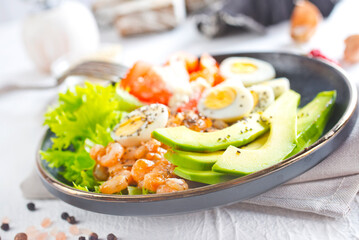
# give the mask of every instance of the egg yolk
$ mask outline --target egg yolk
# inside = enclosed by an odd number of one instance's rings
[[[257,66],[251,63],[245,62],[236,62],[231,65],[231,71],[232,73],[241,74],[247,74],[255,72],[258,68]]]
[[[251,94],[253,98],[254,104],[255,107],[257,105],[259,101],[259,97],[257,93],[253,91],[250,91]]]
[[[204,104],[207,108],[214,109],[219,109],[224,108],[230,105],[235,100],[236,96],[236,92],[233,88],[227,87],[222,87],[224,88],[217,89],[210,92],[207,96],[205,100]]]
[[[120,126],[115,130],[115,134],[118,136],[123,136],[130,135],[137,131],[145,122],[145,116],[138,116],[138,115],[130,118],[124,122],[120,124]]]

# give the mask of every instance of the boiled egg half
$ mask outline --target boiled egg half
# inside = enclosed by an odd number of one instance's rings
[[[272,87],[264,85],[254,85],[248,88],[248,90],[250,90],[254,98],[254,107],[253,112],[257,112],[260,111],[262,112],[270,105],[275,101],[275,95],[273,90]]]
[[[234,85],[225,82],[214,87],[209,89],[205,90],[198,104],[198,109],[199,113],[205,116],[210,118],[222,120],[230,122],[237,120],[243,117],[247,114],[252,110],[254,106],[254,102],[253,97],[250,91],[242,86],[238,85]]]
[[[249,86],[261,82],[275,78],[275,70],[272,65],[267,62],[260,60],[252,58],[246,57],[231,57],[224,60],[220,65],[220,72],[223,77],[240,81],[246,86]]]
[[[114,140],[127,147],[130,146],[135,146],[139,145],[143,141],[147,141],[151,139],[151,133],[156,129],[165,127],[168,121],[169,115],[168,109],[165,105],[161,104],[152,104],[150,105],[144,106],[131,112],[118,124],[115,127],[111,133],[111,136]]]
[[[284,77],[280,78],[279,78],[268,81],[261,83],[262,84],[268,86],[270,86],[273,90],[275,97],[276,98],[280,96],[282,94],[290,89],[290,83],[288,79]]]

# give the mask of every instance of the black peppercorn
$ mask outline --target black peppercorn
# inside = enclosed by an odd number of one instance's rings
[[[90,237],[89,235],[89,240],[98,240],[98,235],[95,233],[91,233]]]
[[[111,233],[107,235],[107,240],[117,240],[117,237],[113,234]]]
[[[24,233],[20,233],[16,234],[16,235],[14,239],[15,240],[27,240],[28,239],[26,234]]]
[[[68,216],[66,220],[67,220],[68,223],[72,224],[76,224],[77,222],[75,218],[76,217],[70,216]]]
[[[7,231],[10,229],[9,224],[7,223],[2,223],[1,228],[2,230]]]
[[[77,239],[80,240],[85,240],[87,239],[83,236],[81,236]]]
[[[61,214],[61,218],[64,220],[68,220],[67,219],[69,216],[70,215],[66,212],[64,212]]]
[[[33,211],[35,211],[36,210],[35,205],[33,202],[31,202],[27,204],[27,206],[28,210]]]

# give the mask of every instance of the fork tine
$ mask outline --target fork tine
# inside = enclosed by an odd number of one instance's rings
[[[100,78],[108,78],[110,75],[112,80],[112,78],[114,78],[118,79],[122,77],[123,76],[119,76],[119,75],[116,71],[115,73],[108,71],[99,71],[95,69],[86,69],[88,70],[82,69],[74,69],[68,73],[68,76],[73,75],[89,75],[94,76],[94,75]]]
[[[93,69],[86,69],[78,68],[76,69],[72,69],[69,73],[68,71],[68,75],[76,74],[78,75],[85,74],[83,75],[90,74],[95,74],[99,76],[104,75],[104,76],[109,75],[111,75],[118,78],[122,78],[124,74],[124,72],[121,73],[121,72],[114,70],[108,69],[110,70],[104,69],[97,69],[91,68]]]
[[[80,75],[94,77],[109,80],[113,82],[118,82],[120,78],[124,77],[128,69],[128,68],[122,65],[107,62],[95,61],[88,61],[79,64],[65,72],[65,73],[58,78],[58,84],[61,84],[68,76],[75,75]]]
[[[127,71],[128,68],[122,65],[108,62],[94,61],[88,61],[90,62],[85,62],[79,65],[78,66],[78,67],[93,68],[102,68],[115,69],[119,71]]]
[[[127,68],[121,65],[103,62],[88,62],[81,64],[70,70],[82,71],[86,71],[95,70],[100,72],[104,72],[120,76],[124,75],[127,71]]]

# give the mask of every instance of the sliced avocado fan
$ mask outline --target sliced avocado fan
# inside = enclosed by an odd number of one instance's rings
[[[300,99],[300,95],[294,91],[290,90],[281,95],[274,103],[267,108],[263,115],[267,119],[269,119],[270,127],[270,131],[268,139],[264,145],[258,149],[252,150],[240,149],[230,145],[217,162],[213,165],[212,170],[218,172],[242,175],[246,175],[256,172],[279,162],[285,158],[288,154],[292,152],[296,145],[297,113],[297,107]]]
[[[286,158],[294,155],[312,144],[320,138],[327,123],[334,106],[336,97],[336,91],[324,91],[326,92],[321,92],[309,103],[302,108],[297,113],[297,145],[293,150]],[[189,170],[189,169],[198,170],[211,170],[213,165],[216,163],[225,151],[219,151],[211,153],[199,153],[176,150],[171,149],[165,154],[165,158],[177,166]],[[267,140],[269,133],[267,132],[254,141],[243,147],[240,149],[259,149]]]

